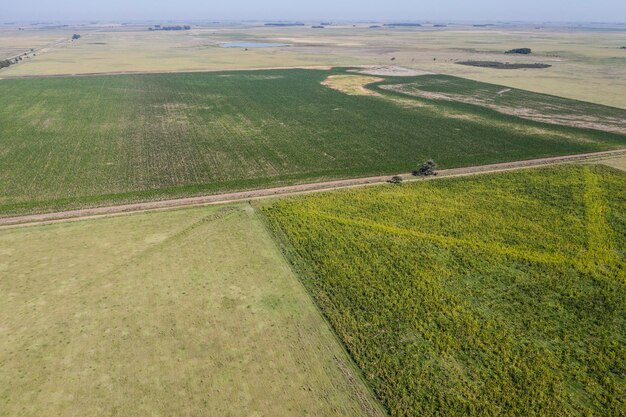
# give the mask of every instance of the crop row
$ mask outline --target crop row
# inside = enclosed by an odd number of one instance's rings
[[[332,71],[294,70],[217,73],[132,75],[8,80],[0,81],[0,96],[8,98],[0,109],[0,215],[137,199],[156,198],[215,192],[332,178],[408,172],[426,158],[434,158],[441,167],[454,167],[601,150],[623,146],[624,136],[540,124],[475,108],[447,109],[451,104],[437,103],[409,105],[382,97],[350,96],[320,85],[327,75],[344,72],[338,69]]]

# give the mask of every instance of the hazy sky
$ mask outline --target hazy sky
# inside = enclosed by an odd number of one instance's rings
[[[597,21],[626,22],[626,0],[403,0],[310,0],[306,1],[288,0],[85,0],[0,0],[0,23],[15,20],[25,21],[42,20],[85,20],[190,19],[302,19],[330,19],[357,20],[372,19],[425,20],[516,20],[539,21]]]

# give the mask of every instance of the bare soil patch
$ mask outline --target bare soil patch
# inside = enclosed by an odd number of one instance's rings
[[[357,70],[352,70],[352,72],[369,75],[382,76],[407,76],[405,77],[433,74],[433,73],[425,71],[414,69],[397,66],[372,66]]]

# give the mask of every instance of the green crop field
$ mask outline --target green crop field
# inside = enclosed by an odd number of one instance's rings
[[[626,145],[626,135],[538,123],[499,113],[479,106],[404,96],[380,89],[380,96],[351,96],[320,84],[330,75],[346,72],[339,70],[284,70],[77,77],[0,80],[0,96],[6,98],[0,110],[0,216],[14,214],[243,189],[334,178],[407,172],[425,158],[433,158],[444,168],[610,149]],[[416,78],[403,78],[408,83]]]
[[[291,270],[257,215],[247,205],[240,205],[137,214],[104,219],[0,230],[0,416],[276,416],[376,417],[384,414],[323,318]]]
[[[400,91],[415,95],[462,102],[484,106],[501,112],[535,120],[567,125],[572,124],[582,127],[588,127],[617,132],[626,133],[626,110],[597,104],[578,101],[491,84],[456,77],[440,75],[425,75],[409,83],[404,83],[394,86]]]
[[[371,386],[393,416],[624,416],[626,405],[626,173],[604,166],[587,165],[557,167],[344,191],[279,200],[263,207],[265,214],[306,285],[364,373]]]

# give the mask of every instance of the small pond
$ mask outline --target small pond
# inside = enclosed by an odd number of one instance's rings
[[[283,43],[263,42],[257,42],[241,41],[239,42],[228,42],[220,44],[221,47],[228,48],[261,48],[276,47],[289,46]]]

